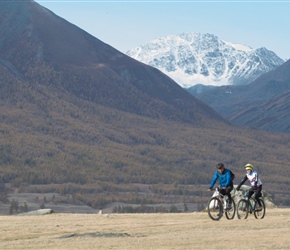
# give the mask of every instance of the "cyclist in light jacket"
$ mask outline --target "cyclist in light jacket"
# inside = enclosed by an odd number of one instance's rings
[[[241,183],[237,186],[236,190],[238,191],[243,184],[248,180],[249,180],[251,185],[251,189],[249,190],[248,197],[249,199],[255,192],[255,199],[256,199],[258,203],[258,207],[255,209],[260,210],[261,208],[261,204],[259,198],[260,197],[263,195],[261,194],[262,188],[262,184],[261,180],[258,175],[257,171],[254,171],[253,169],[253,165],[248,163],[248,164],[245,165],[246,173],[245,177],[242,179]]]

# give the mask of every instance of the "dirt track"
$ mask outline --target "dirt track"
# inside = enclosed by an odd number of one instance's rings
[[[52,249],[128,249],[132,250],[147,249],[245,249],[290,249],[290,209],[267,209],[265,218],[260,220],[255,219],[251,214],[246,221],[236,219],[229,221],[224,217],[218,222],[211,220],[206,213],[155,214],[83,214],[53,214],[38,216],[0,216],[0,250],[13,249],[25,249],[29,250]]]

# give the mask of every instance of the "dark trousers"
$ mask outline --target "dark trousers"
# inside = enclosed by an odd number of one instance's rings
[[[260,200],[259,199],[262,195],[261,193],[262,189],[262,185],[258,186],[260,187],[255,188],[251,187],[248,194],[248,198],[250,198],[255,192],[255,198],[260,206],[261,206]]]
[[[221,189],[220,192],[221,194],[226,195],[228,196],[229,200],[230,203],[232,201],[231,192],[233,190],[233,186],[227,186],[226,189]]]

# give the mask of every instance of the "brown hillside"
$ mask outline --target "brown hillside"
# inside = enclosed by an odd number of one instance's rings
[[[217,111],[224,117],[233,123],[242,126],[246,126],[271,131],[286,133],[290,132],[289,126],[290,122],[289,109],[287,108],[289,105],[289,98],[285,97],[290,90],[290,59],[276,69],[263,75],[248,85],[238,86],[223,86],[211,89],[196,96],[205,102]]]
[[[197,124],[208,119],[213,119],[223,120],[219,115],[206,105],[194,98],[180,87],[172,80],[157,70],[134,60],[94,37],[72,24],[54,14],[33,1],[26,0],[17,2],[5,1],[0,3],[0,51],[1,59],[10,64],[16,69],[18,73],[24,76],[27,82],[49,86],[73,93],[76,97],[95,102],[99,104],[129,112],[157,118],[164,118],[172,120],[180,120]]]
[[[215,122],[198,129],[187,123],[159,120],[132,114],[101,106],[91,102],[73,98],[65,93],[58,93],[43,86],[31,86],[15,79],[5,89],[14,93],[8,98],[1,95],[0,108],[1,155],[0,160],[1,168],[0,179],[2,183],[10,183],[12,188],[5,191],[10,192],[16,188],[18,192],[28,192],[72,194],[79,200],[95,208],[102,208],[105,204],[115,201],[134,203],[158,203],[195,202],[205,204],[207,199],[206,189],[213,174],[215,164],[221,160],[237,174],[236,183],[244,176],[243,165],[249,161],[259,170],[266,191],[274,196],[277,205],[289,205],[288,186],[289,178],[287,165],[289,161],[289,135],[272,134],[260,131],[247,130]],[[143,192],[142,186],[137,183],[146,185],[150,191]]]
[[[237,124],[250,127],[258,127],[262,129],[280,132],[282,131],[290,133],[290,97],[290,91],[286,91],[282,94],[277,96],[268,101],[254,107],[247,109],[241,111],[236,113],[229,117],[231,120]]]
[[[71,195],[74,203],[82,202],[91,207],[101,209],[107,204],[116,201],[139,204],[156,203],[194,202],[202,204],[206,203],[208,197],[205,191],[213,174],[216,163],[221,161],[236,172],[238,182],[244,174],[243,165],[250,161],[260,173],[266,191],[274,196],[277,205],[289,205],[289,135],[269,133],[230,126],[215,112],[202,102],[195,99],[158,70],[135,61],[64,20],[32,1],[0,1],[0,150],[0,202],[8,204],[7,192],[30,193],[58,193],[64,196]]]

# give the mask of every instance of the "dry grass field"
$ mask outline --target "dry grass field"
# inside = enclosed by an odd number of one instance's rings
[[[255,219],[253,215],[249,215],[248,219],[244,220],[235,219],[230,221],[223,216],[220,221],[214,221],[209,218],[206,212],[194,213],[162,214],[76,214],[54,213],[46,215],[22,216],[0,216],[0,250],[15,249],[39,250],[44,249],[82,249],[126,249],[130,250],[153,249],[232,249],[290,249],[290,209],[277,208],[279,209],[267,209],[265,218],[261,220]]]

